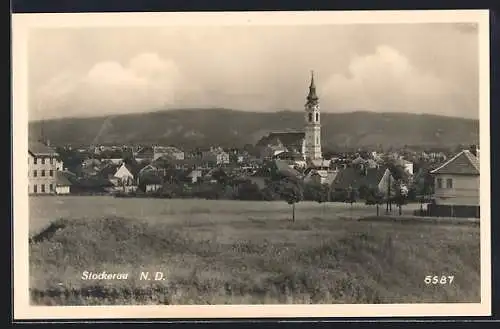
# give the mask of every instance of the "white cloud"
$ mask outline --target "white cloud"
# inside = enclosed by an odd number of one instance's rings
[[[447,83],[432,74],[420,70],[413,66],[406,56],[391,47],[382,45],[377,47],[374,53],[363,56],[357,56],[352,59],[348,68],[348,75],[334,74],[329,78],[321,89],[322,100],[339,110],[364,110],[404,112],[402,111],[418,112],[432,110],[432,108],[441,108],[444,104],[444,99],[449,100],[449,87]]]
[[[85,73],[79,75],[66,72],[57,76],[44,85],[37,93],[38,101],[43,104],[45,114],[51,111],[54,115],[62,113],[60,108],[64,107],[75,116],[93,114],[101,109],[113,113],[126,113],[163,107],[175,102],[177,97],[183,97],[182,93],[177,93],[176,86],[185,82],[180,71],[173,61],[163,59],[154,53],[142,53],[130,59],[126,65],[113,61],[100,62],[94,65]]]
[[[203,26],[194,27],[73,29],[35,29],[29,43],[29,93],[31,118],[110,114],[149,111],[158,108],[206,107],[217,106],[244,110],[273,111],[280,109],[301,110],[307,91],[310,70],[314,69],[323,112],[335,112],[353,110],[422,112],[471,117],[478,117],[478,68],[477,33],[465,33],[450,24],[412,24],[342,25],[320,26],[215,27]],[[38,99],[44,102],[44,110],[36,111]]]

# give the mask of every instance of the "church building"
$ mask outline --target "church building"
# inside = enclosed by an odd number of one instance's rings
[[[306,98],[305,109],[305,126],[303,131],[272,132],[260,140],[257,145],[261,150],[261,155],[263,158],[299,161],[315,166],[323,164],[323,160],[321,148],[321,119],[319,102],[319,98],[316,92],[316,87],[314,79],[314,73],[311,71],[311,79],[308,94]]]

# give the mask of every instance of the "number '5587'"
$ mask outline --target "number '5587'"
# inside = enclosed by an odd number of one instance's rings
[[[429,275],[425,277],[424,281],[426,285],[441,285],[450,284],[453,282],[454,278],[454,276],[446,276],[444,275],[440,276],[434,275],[436,276]]]

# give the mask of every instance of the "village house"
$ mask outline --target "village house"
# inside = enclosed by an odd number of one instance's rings
[[[56,171],[55,173],[56,177],[55,190],[55,194],[62,195],[71,193],[70,189],[72,184],[64,172],[60,171]]]
[[[58,154],[50,145],[37,141],[32,141],[29,143],[28,154],[28,164],[29,168],[28,177],[29,179],[28,194],[51,194],[56,193],[56,185],[57,181],[56,176],[56,172],[63,169],[63,163],[58,160]]]
[[[455,217],[462,217],[466,216],[475,217],[479,217],[480,171],[479,151],[474,145],[468,150],[463,150],[457,154],[440,166],[430,172],[435,178],[434,203],[429,206],[430,215],[438,215]]]
[[[229,153],[225,152],[222,148],[218,147],[211,147],[210,150],[202,152],[202,160],[204,163],[211,164],[220,165],[229,164],[230,160]]]
[[[395,179],[393,175],[389,169],[381,167],[372,169],[368,168],[361,170],[354,167],[347,167],[347,168],[339,170],[335,176],[331,185],[331,190],[339,192],[344,192],[350,189],[358,190],[360,198],[366,198],[364,194],[369,189],[375,189],[382,194],[394,193],[395,192],[390,190]]]
[[[161,189],[163,185],[163,178],[165,175],[166,170],[164,168],[160,169],[152,165],[147,165],[140,170],[137,176],[137,185],[142,188],[146,192],[150,192],[157,191]]]
[[[151,146],[143,146],[145,147],[141,147],[138,151],[132,153],[134,157],[137,162],[143,162],[147,161],[149,162],[153,161],[154,157],[154,148]]]
[[[153,149],[153,155],[152,159],[153,161],[163,156],[168,156],[173,158],[177,160],[184,160],[185,156],[184,152],[175,147],[171,146],[154,146]]]
[[[199,181],[203,178],[203,174],[202,170],[196,169],[194,170],[192,170],[187,176],[188,181],[193,184],[198,182]]]
[[[123,163],[117,170],[115,174],[114,173],[114,178],[117,179],[113,182],[119,187],[126,191],[132,191],[136,189],[135,181],[133,173],[132,174],[133,170],[128,164]]]
[[[305,177],[304,180],[306,183],[321,184],[326,184],[330,186],[333,182],[339,171],[327,169],[329,170],[321,169],[311,169]]]

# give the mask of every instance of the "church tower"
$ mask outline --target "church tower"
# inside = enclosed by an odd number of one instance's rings
[[[316,93],[316,87],[314,81],[314,72],[311,72],[311,80],[309,88],[309,92],[305,106],[305,155],[306,160],[313,160],[322,159],[321,144],[321,132],[319,98]]]

